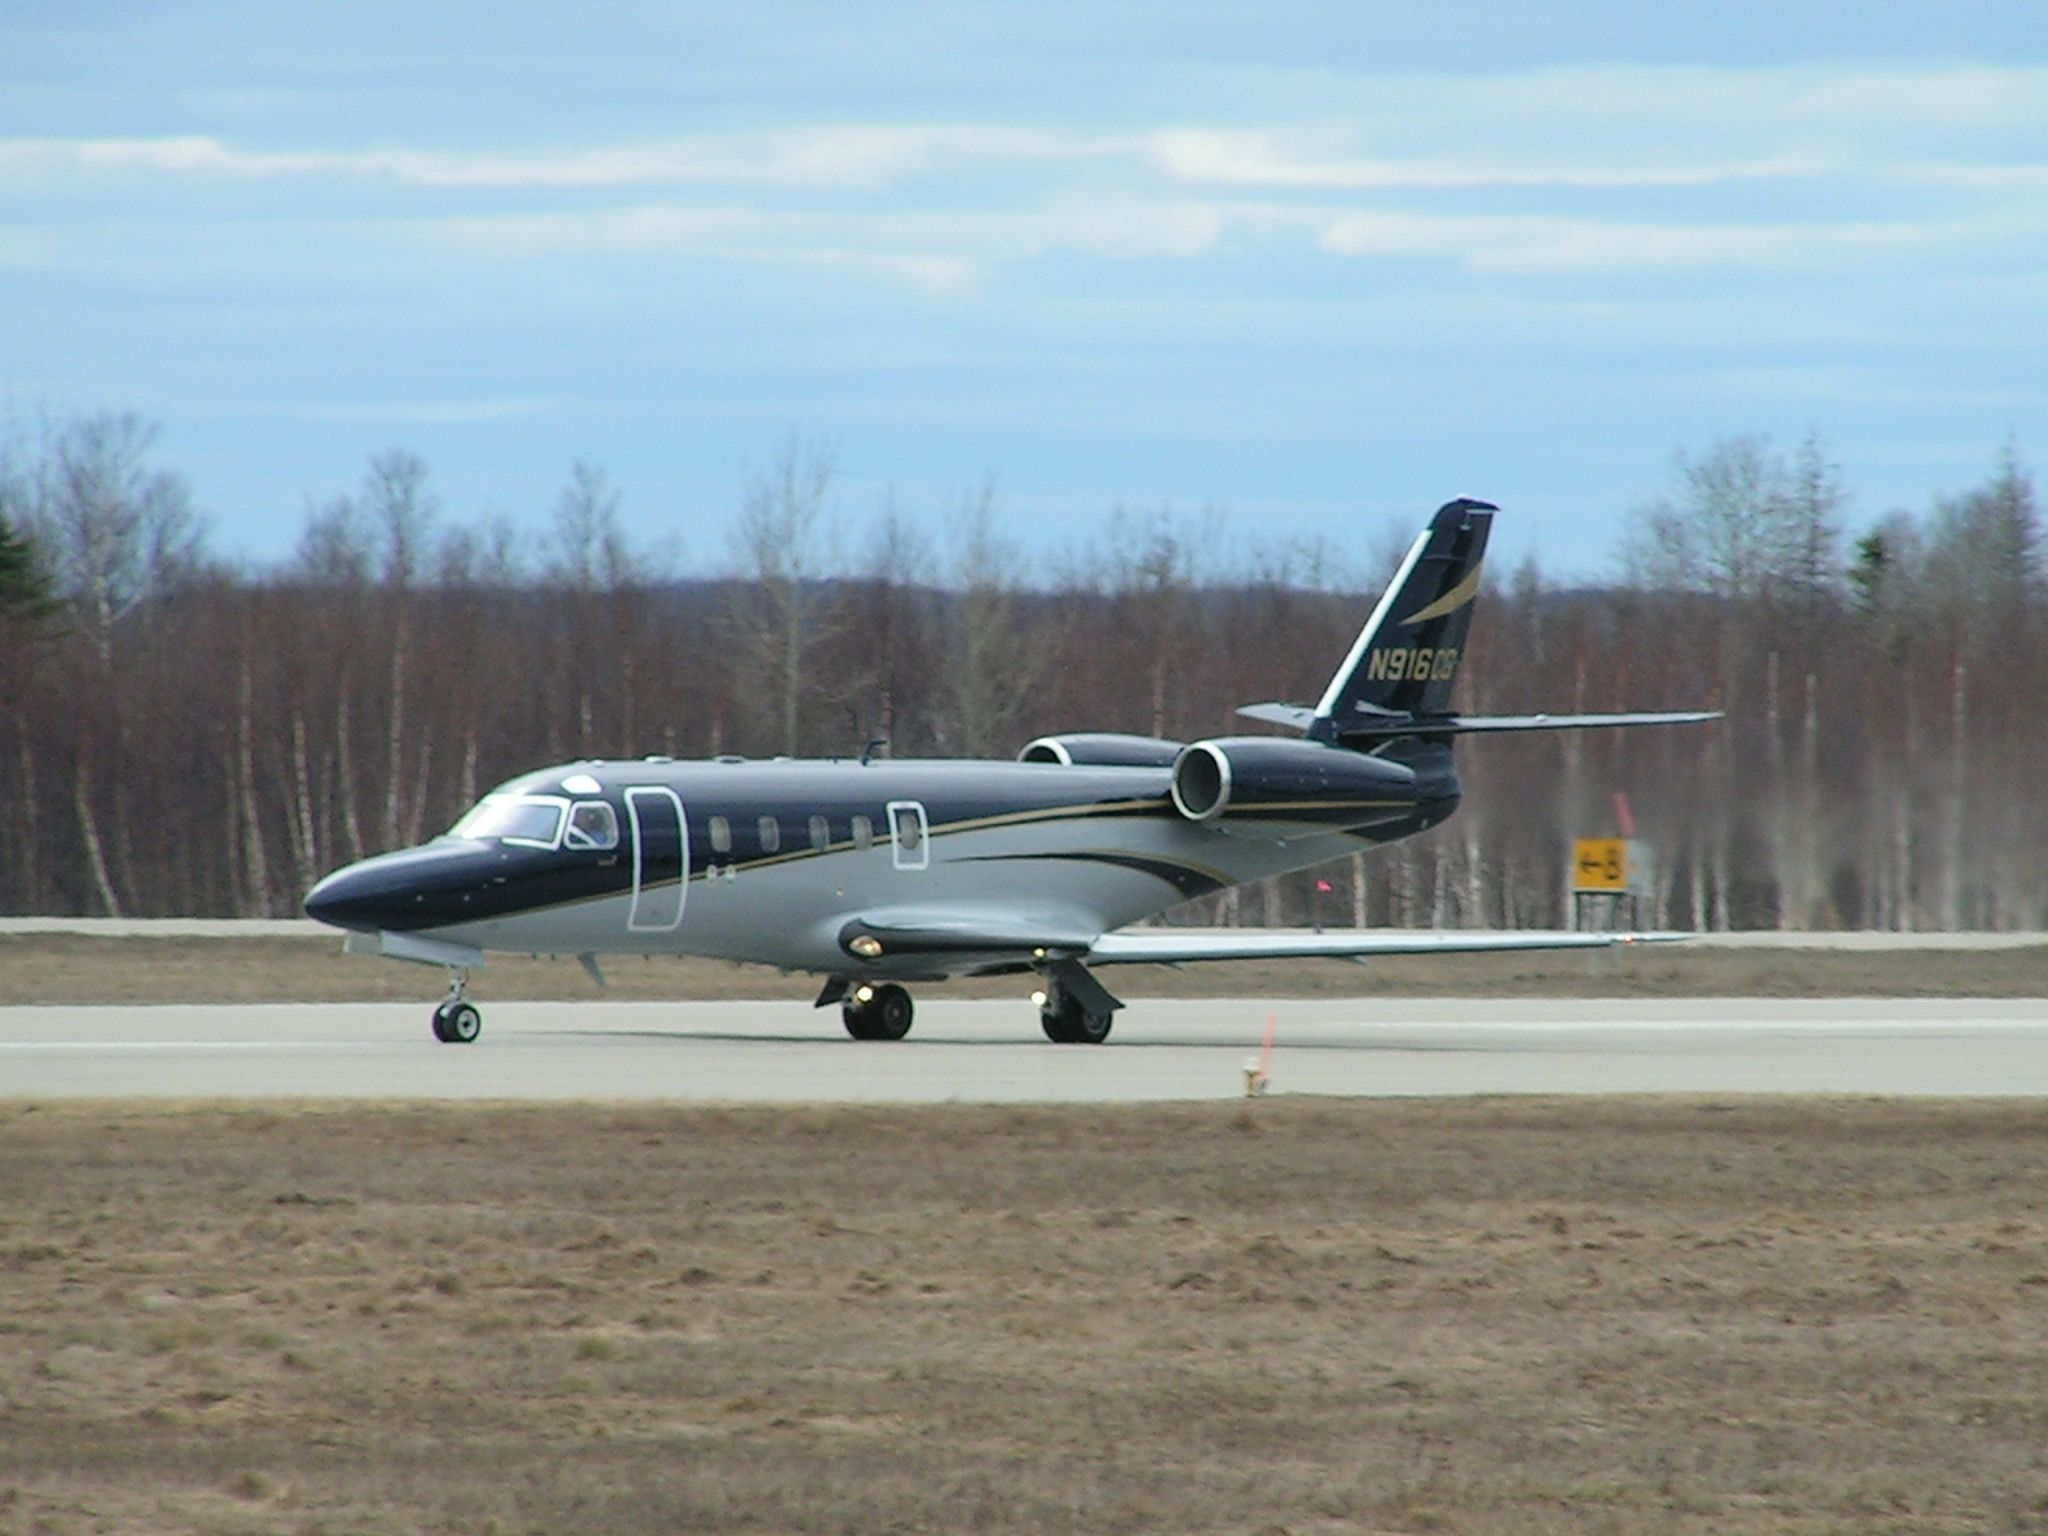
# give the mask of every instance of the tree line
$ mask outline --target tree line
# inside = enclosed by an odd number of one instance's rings
[[[575,465],[537,534],[444,515],[424,462],[401,450],[374,457],[354,492],[307,508],[292,557],[261,571],[220,561],[183,478],[155,462],[153,429],[134,415],[96,413],[11,444],[0,468],[0,911],[43,914],[286,915],[327,868],[434,834],[496,781],[541,763],[588,756],[779,754],[1009,755],[1035,734],[1121,729],[1184,739],[1259,729],[1231,715],[1241,702],[1315,699],[1400,552],[1388,541],[1364,560],[1233,537],[1220,517],[1117,511],[1086,547],[1035,565],[1003,531],[986,488],[921,517],[892,502],[852,528],[825,457],[796,441],[746,486],[728,520],[727,572],[684,579],[625,531],[620,493],[598,467]],[[1189,921],[1518,927],[1569,921],[1569,840],[1614,833],[1625,816],[1655,860],[1642,923],[1673,928],[2048,928],[2045,562],[2032,473],[2010,447],[1977,485],[1852,528],[1848,490],[1817,437],[1786,454],[1762,437],[1732,437],[1675,457],[1670,486],[1638,507],[1612,582],[1557,584],[1535,564],[1489,569],[1460,686],[1472,712],[1718,707],[1728,718],[1710,727],[1486,738],[1459,746],[1467,805],[1435,833],[1318,871],[1189,904]]]

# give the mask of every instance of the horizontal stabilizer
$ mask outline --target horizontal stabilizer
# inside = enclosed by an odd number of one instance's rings
[[[1235,712],[1238,716],[1285,727],[1306,733],[1316,718],[1314,710],[1306,706],[1274,702],[1244,705],[1237,708]]]
[[[1683,933],[1603,933],[1540,931],[1480,932],[1387,930],[1353,931],[1153,929],[1105,934],[1095,941],[1086,958],[1093,964],[1142,963],[1175,964],[1198,961],[1303,958],[1366,958],[1378,956],[1576,949],[1649,942],[1675,942],[1691,936]]]
[[[1420,736],[1621,727],[1698,723],[1721,719],[1721,711],[1677,711],[1580,714],[1547,714],[1503,716],[1452,715],[1363,717],[1344,722],[1340,737],[1346,742]]]

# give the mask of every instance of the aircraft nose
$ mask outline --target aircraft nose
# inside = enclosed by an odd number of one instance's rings
[[[375,861],[365,861],[336,870],[317,882],[304,898],[303,906],[307,916],[335,927],[372,932],[389,925],[385,920],[399,905],[400,897],[389,878],[375,867]]]
[[[474,898],[495,879],[502,884],[505,866],[501,855],[481,844],[441,840],[432,843],[369,858],[342,868],[316,883],[303,902],[307,915],[334,926],[360,931],[412,931],[475,918],[485,914]]]

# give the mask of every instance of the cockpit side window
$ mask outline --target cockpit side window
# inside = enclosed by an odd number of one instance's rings
[[[565,846],[578,849],[609,850],[618,847],[619,835],[616,814],[610,804],[600,801],[577,802],[571,809],[565,839]]]
[[[552,798],[512,795],[488,795],[451,827],[450,836],[466,839],[495,839],[512,844],[552,849],[557,846],[562,834],[566,802]]]

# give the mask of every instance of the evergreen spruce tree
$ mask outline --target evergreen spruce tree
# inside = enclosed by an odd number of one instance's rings
[[[52,594],[49,576],[43,567],[34,544],[4,519],[0,517],[0,619],[15,618],[40,619],[55,611],[57,604]]]

